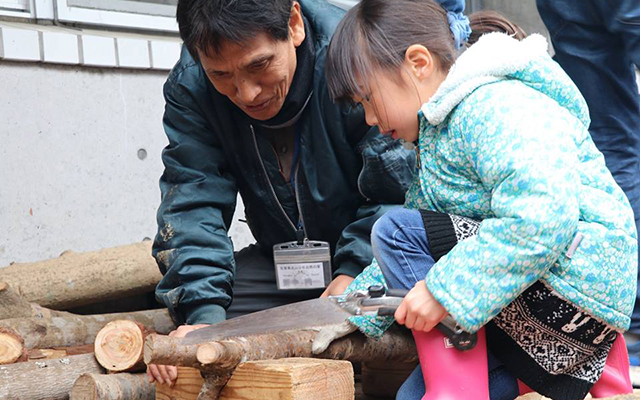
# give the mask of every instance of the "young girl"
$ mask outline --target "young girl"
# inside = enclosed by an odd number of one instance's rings
[[[632,211],[621,189],[617,186],[588,134],[589,118],[585,102],[569,78],[547,55],[547,43],[539,34],[523,39],[510,23],[493,15],[472,17],[470,47],[458,57],[456,47],[466,39],[465,18],[449,14],[431,0],[361,0],[340,23],[327,54],[327,79],[331,97],[362,103],[369,125],[377,125],[382,133],[416,145],[418,174],[406,197],[405,208],[392,211],[379,220],[372,232],[375,260],[348,290],[365,288],[381,279],[380,269],[389,287],[411,289],[395,315],[395,320],[413,330],[421,366],[404,385],[397,397],[435,400],[515,398],[525,386],[553,399],[582,399],[590,391],[595,398],[629,392],[628,363],[622,334],[629,326],[636,285],[637,241]],[[441,333],[432,328],[449,313],[465,331],[478,332],[479,344],[468,353],[448,348]],[[352,319],[365,333],[380,334],[388,325],[387,320],[358,318]],[[488,33],[494,26],[513,34]]]

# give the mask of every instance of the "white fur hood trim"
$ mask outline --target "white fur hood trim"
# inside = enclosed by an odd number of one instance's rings
[[[484,35],[458,58],[450,70],[445,80],[428,102],[421,107],[422,112],[430,124],[435,125],[442,123],[453,109],[466,97],[479,86],[496,81],[523,69],[532,61],[541,57],[548,57],[547,49],[548,45],[546,39],[538,34],[533,34],[520,41],[504,33],[495,32]]]

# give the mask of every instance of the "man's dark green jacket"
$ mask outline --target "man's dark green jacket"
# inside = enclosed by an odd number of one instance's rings
[[[296,240],[296,228],[291,220],[298,221],[297,197],[307,237],[313,240],[324,240],[331,244],[334,276],[341,274],[355,276],[372,261],[370,234],[373,223],[389,208],[380,204],[401,204],[414,170],[414,154],[365,125],[362,109],[334,104],[328,95],[324,74],[325,56],[330,37],[344,12],[320,0],[300,0],[314,44],[313,94],[295,128],[300,137],[299,167],[294,192],[281,175],[271,144],[233,103],[215,90],[198,62],[184,48],[164,87],[166,105],[163,123],[169,142],[162,155],[165,169],[160,181],[162,199],[157,216],[159,229],[153,247],[153,253],[164,276],[157,287],[156,295],[169,309],[178,323],[212,323],[225,319],[225,310],[232,300],[235,268],[233,244],[228,236],[238,191],[244,201],[246,220],[260,247],[270,254],[273,244]]]

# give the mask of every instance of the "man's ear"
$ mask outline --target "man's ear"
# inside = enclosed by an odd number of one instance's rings
[[[432,53],[423,45],[414,44],[408,47],[405,53],[405,57],[404,64],[415,78],[421,81],[432,76],[436,69],[435,59]]]
[[[290,18],[289,23],[289,34],[295,47],[298,47],[304,40],[306,35],[305,33],[303,17],[301,10],[300,5],[297,1],[294,1],[291,10]]]

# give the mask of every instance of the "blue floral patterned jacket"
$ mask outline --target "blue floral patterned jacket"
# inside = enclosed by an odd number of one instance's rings
[[[490,320],[529,286],[539,280],[588,313],[621,331],[628,328],[635,298],[637,271],[637,236],[632,211],[627,199],[606,167],[603,156],[596,148],[587,130],[590,122],[586,103],[576,87],[560,67],[548,56],[546,39],[536,34],[520,42],[498,32],[484,36],[460,56],[435,95],[421,108],[419,137],[420,171],[407,194],[405,206],[414,209],[426,209],[470,217],[482,221],[478,234],[457,244],[448,254],[440,259],[426,277],[426,284],[435,297],[465,330],[476,331]],[[384,280],[375,260],[348,290],[363,288]],[[379,336],[390,323],[388,319],[367,319],[359,317],[351,319],[366,333]],[[577,236],[582,238],[575,252],[567,251]]]

